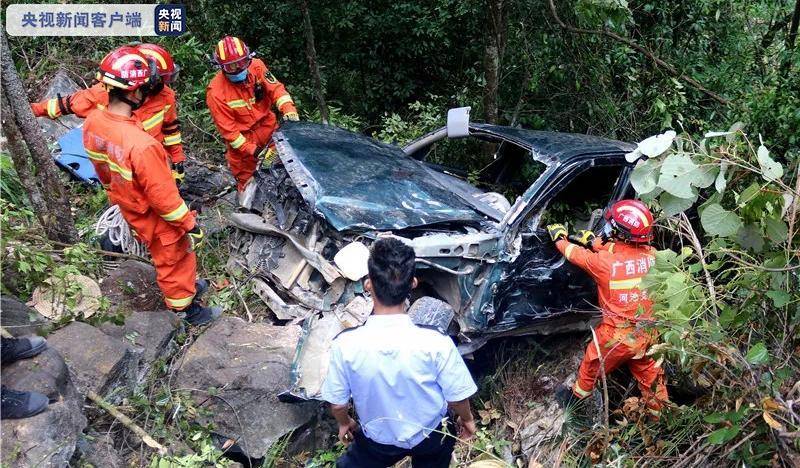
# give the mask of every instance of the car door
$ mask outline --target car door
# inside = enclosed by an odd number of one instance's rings
[[[571,229],[588,228],[598,232],[602,225],[602,210],[612,202],[623,197],[628,189],[630,168],[621,157],[598,157],[592,156],[554,165],[535,184],[538,188],[527,208],[510,227],[512,239],[509,243],[507,260],[499,265],[503,272],[493,297],[493,317],[486,323],[492,331],[501,332],[533,326],[547,322],[580,321],[597,314],[596,289],[591,278],[579,268],[569,263],[555,247],[546,230],[546,225],[555,222],[567,223]],[[583,215],[573,213],[586,210]]]

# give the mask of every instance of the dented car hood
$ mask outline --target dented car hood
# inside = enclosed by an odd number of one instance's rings
[[[303,122],[283,124],[273,136],[279,155],[294,183],[307,203],[338,231],[365,229],[392,230],[448,222],[477,223],[487,218],[462,195],[450,188],[421,163],[409,157],[398,147],[381,143],[373,139],[332,126]]]

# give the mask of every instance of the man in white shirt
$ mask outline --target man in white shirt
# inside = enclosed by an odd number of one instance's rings
[[[337,462],[337,467],[380,468],[390,466],[411,455],[413,468],[449,467],[456,439],[443,433],[447,427],[451,432],[457,427],[459,438],[467,440],[473,437],[476,429],[468,398],[478,390],[451,338],[434,329],[414,325],[405,311],[405,301],[417,283],[415,276],[415,255],[413,249],[396,239],[386,238],[374,242],[368,264],[368,278],[363,284],[374,300],[374,310],[363,326],[344,331],[333,340],[329,370],[322,389],[322,398],[331,404],[331,410],[339,426],[339,438],[349,449]],[[349,402],[352,397],[360,425],[349,415]],[[456,421],[443,422],[449,410],[457,416]]]

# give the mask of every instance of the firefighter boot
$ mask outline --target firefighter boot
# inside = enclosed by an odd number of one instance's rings
[[[185,315],[184,320],[189,324],[195,326],[200,326],[205,325],[215,320],[220,317],[222,313],[222,309],[218,307],[208,307],[202,306],[197,298],[191,304],[185,311]]]

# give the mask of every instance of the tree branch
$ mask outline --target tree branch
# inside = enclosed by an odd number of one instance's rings
[[[673,76],[685,82],[694,88],[710,97],[723,105],[727,105],[729,100],[708,89],[695,79],[687,75],[682,73],[673,65],[663,60],[657,56],[650,50],[629,39],[608,30],[594,30],[579,28],[567,24],[559,17],[553,0],[549,0],[550,11],[555,20],[562,29],[575,34],[596,35],[603,36],[624,44],[639,52],[648,58],[659,67],[663,69]]]

